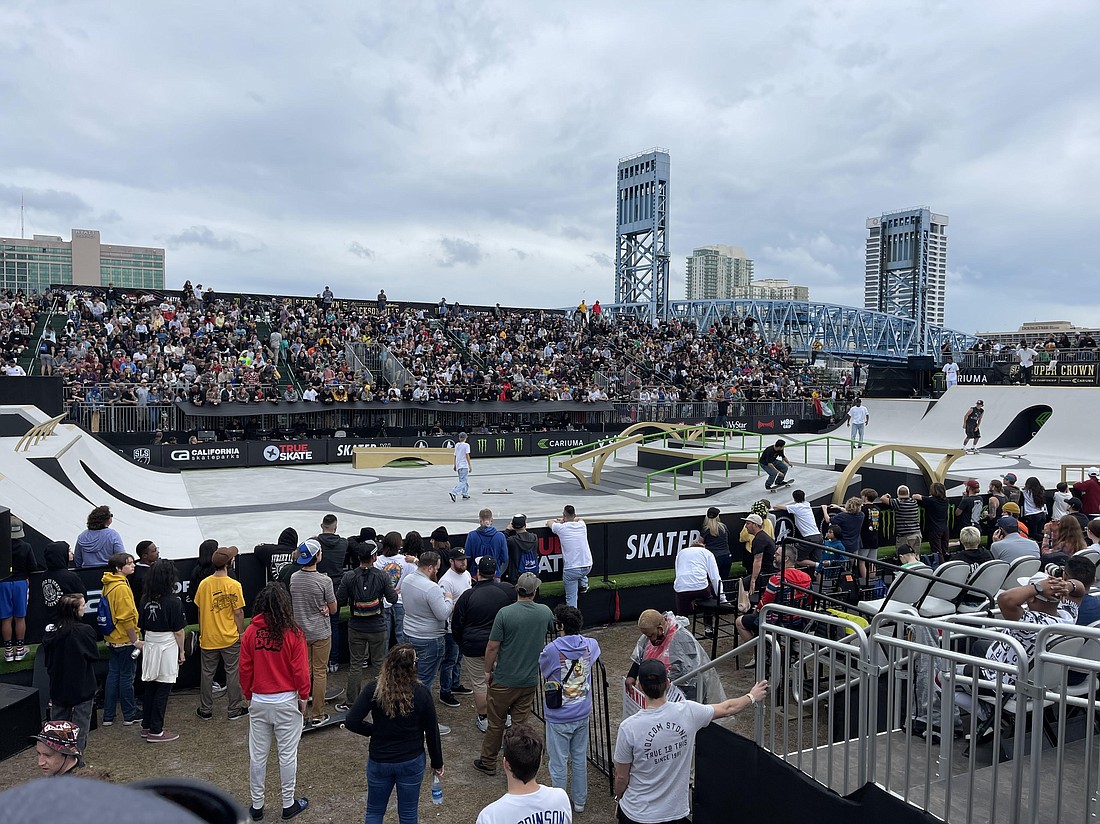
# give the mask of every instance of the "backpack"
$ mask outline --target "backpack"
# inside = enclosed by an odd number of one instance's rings
[[[350,602],[351,617],[358,618],[365,618],[381,616],[383,610],[381,596],[384,589],[384,577],[373,575],[371,569],[362,569],[355,572],[355,589]]]
[[[104,590],[101,595],[97,609],[96,623],[99,630],[102,634],[105,637],[113,633],[115,629],[115,624],[106,590]]]

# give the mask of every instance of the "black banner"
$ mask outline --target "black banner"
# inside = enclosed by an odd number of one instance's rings
[[[1039,386],[1078,387],[1086,386],[1091,387],[1098,386],[1098,363],[1079,363],[1058,361],[1053,363],[1034,364],[1029,384]],[[1017,381],[1022,379],[1018,363],[1010,371],[1011,380]]]
[[[322,439],[286,442],[271,442],[253,441],[247,442],[247,466],[265,466],[328,463],[328,439]]]
[[[778,433],[809,432],[816,431],[826,419],[802,419],[791,416],[784,416],[744,416],[719,418],[715,421],[717,426],[738,431],[746,431],[765,434]]]
[[[159,451],[159,460],[154,465],[184,469],[204,469],[226,467],[241,467],[247,465],[246,442],[211,442],[196,445],[185,444],[149,447],[151,456],[153,451]]]

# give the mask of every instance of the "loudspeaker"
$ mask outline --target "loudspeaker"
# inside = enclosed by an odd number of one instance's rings
[[[5,578],[11,574],[12,551],[11,546],[11,514],[9,509],[0,506],[0,578]]]
[[[198,430],[197,436],[200,442],[212,442],[216,440],[216,433],[212,430]]]
[[[912,371],[931,371],[935,369],[935,361],[933,356],[908,356],[908,368]]]
[[[0,684],[0,759],[5,759],[33,745],[30,737],[40,732],[38,698],[38,690],[33,688],[6,684]]]

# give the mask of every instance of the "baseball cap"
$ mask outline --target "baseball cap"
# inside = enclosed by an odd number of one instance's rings
[[[541,584],[541,580],[534,574],[530,572],[526,572],[519,576],[516,585],[517,592],[524,595],[533,595]]]
[[[1069,498],[1066,502],[1066,507],[1071,510],[1078,511],[1080,510],[1082,505],[1080,499],[1076,498]]]
[[[368,560],[376,555],[378,550],[377,542],[370,540],[358,542],[357,551],[360,561]]]
[[[520,513],[512,516],[511,523],[512,528],[518,529],[521,528],[526,528],[527,522],[526,514]]]
[[[637,680],[643,686],[654,687],[658,688],[665,685],[668,679],[668,675],[667,670],[663,662],[657,659],[646,659],[641,662],[639,666]]]
[[[313,560],[321,551],[321,547],[318,541],[314,539],[309,539],[299,545],[298,550],[298,556],[296,561],[297,565],[308,566]]]
[[[762,526],[763,521],[760,515],[754,513],[748,515],[745,519],[747,523],[752,523],[758,526]]]
[[[1017,476],[1013,473],[1009,472],[1002,476],[1002,480],[1006,481],[1011,484],[1015,484],[1017,480]]]
[[[1009,516],[1005,516],[998,519],[996,523],[996,527],[1007,533],[1015,533],[1019,531],[1019,522],[1013,517]]]
[[[968,479],[965,484],[967,489],[980,489],[980,484],[978,480],[974,479]]]
[[[238,554],[239,550],[235,545],[228,547],[220,547],[213,553],[211,561],[213,566],[217,569],[223,568],[229,565]]]
[[[12,516],[10,522],[11,538],[16,539],[16,538],[21,539],[25,537],[25,533],[23,523],[19,518]]]
[[[483,556],[478,563],[478,574],[479,578],[489,579],[495,576],[496,570],[496,561],[490,556]]]
[[[70,721],[64,720],[60,721],[49,721],[44,724],[39,734],[31,736],[32,740],[40,741],[59,753],[74,756],[79,758],[81,754],[78,744],[79,728]]]
[[[1100,475],[1100,468],[1094,466],[1088,467],[1087,473],[1090,477]]]
[[[976,401],[976,405],[984,405],[984,401],[979,399],[979,400]]]
[[[463,547],[458,547],[450,550],[450,558],[452,561],[457,560],[464,560],[468,558]]]
[[[720,509],[713,506],[708,509],[706,514],[708,518],[717,518],[720,514]]]

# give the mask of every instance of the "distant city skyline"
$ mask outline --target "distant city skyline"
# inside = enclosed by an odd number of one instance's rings
[[[885,37],[882,3],[862,0],[830,5],[813,2],[657,4],[563,2],[556,4],[365,4],[339,0],[265,16],[242,4],[175,6],[12,0],[0,36],[0,79],[6,126],[0,133],[0,236],[19,237],[23,199],[26,234],[64,235],[73,227],[98,228],[108,243],[165,249],[167,287],[188,279],[224,290],[314,294],[328,284],[339,294],[370,299],[381,287],[397,299],[554,306],[613,300],[616,162],[657,145],[670,151],[669,296],[685,294],[685,260],[695,246],[732,241],[746,249],[758,275],[807,286],[814,301],[864,305],[866,216],[922,203],[952,217],[944,323],[964,331],[1055,318],[1086,326],[1100,314],[1100,265],[1090,243],[1100,220],[1100,93],[1099,4],[1073,0],[1048,6],[1011,0],[996,6],[900,1],[889,12],[905,22],[905,37]],[[729,32],[745,33],[731,49]]]

